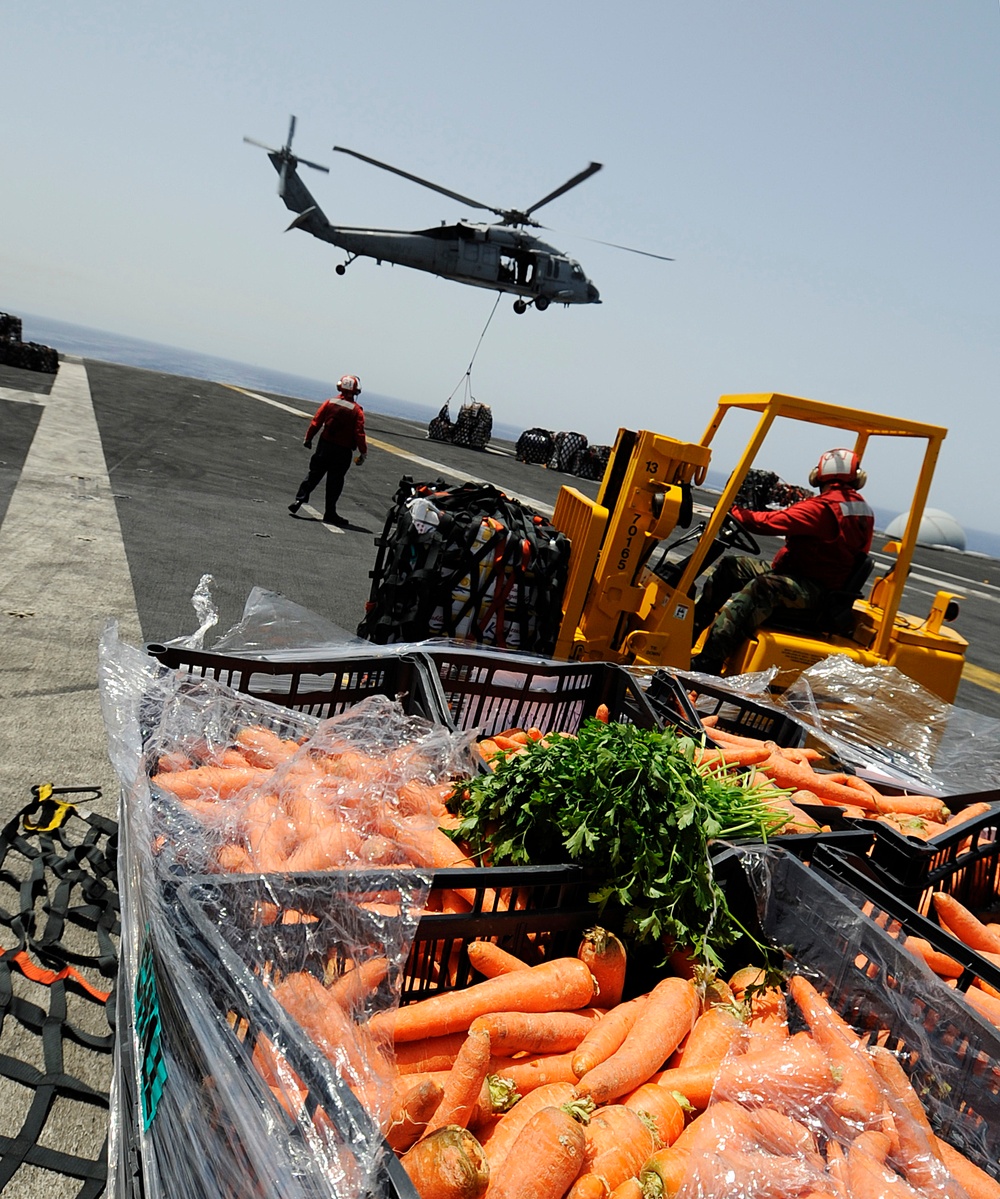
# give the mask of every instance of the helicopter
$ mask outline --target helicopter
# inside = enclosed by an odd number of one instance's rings
[[[287,208],[296,214],[286,230],[301,229],[348,252],[347,261],[336,265],[336,273],[341,276],[357,257],[367,257],[432,273],[457,282],[516,295],[513,310],[522,315],[530,305],[542,312],[555,302],[566,304],[600,304],[599,290],[587,277],[579,263],[526,229],[543,228],[532,214],[601,170],[602,164],[594,162],[525,210],[495,208],[346,147],[336,146],[332,149],[400,176],[467,205],[493,213],[501,219],[493,224],[463,220],[426,229],[410,231],[332,225],[301,179],[297,169],[300,164],[328,174],[330,168],[291,153],[297,118],[292,114],[286,144],[276,149],[245,135],[244,142],[265,150],[278,175],[278,193]],[[597,243],[667,261],[673,259],[609,242]]]

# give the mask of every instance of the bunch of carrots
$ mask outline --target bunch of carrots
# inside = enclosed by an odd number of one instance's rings
[[[815,749],[782,747],[773,742],[729,732],[718,727],[716,715],[703,718],[707,734],[728,767],[748,769],[771,779],[777,786],[786,790],[792,805],[826,805],[840,807],[846,817],[877,820],[903,833],[926,841],[952,830],[990,810],[988,802],[971,803],[953,815],[940,797],[911,794],[892,795],[883,793],[866,780],[851,774],[816,769],[816,764],[823,761],[823,755]]]
[[[484,981],[371,1017],[362,1035],[394,1049],[382,1059],[391,1075],[392,1101],[383,1131],[423,1199],[721,1199],[725,1197],[871,1199],[930,1196],[940,1199],[999,1199],[1000,1184],[935,1134],[898,1059],[885,1048],[868,1048],[805,976],[792,974],[785,987],[769,986],[763,972],[751,966],[707,987],[694,978],[666,976],[646,994],[622,1001],[626,960],[620,941],[602,930],[591,930],[576,955],[531,967],[489,942],[472,942],[467,949]],[[787,1015],[794,1005],[806,1030],[792,1033]],[[320,1044],[329,1055],[336,1037],[327,1026]]]

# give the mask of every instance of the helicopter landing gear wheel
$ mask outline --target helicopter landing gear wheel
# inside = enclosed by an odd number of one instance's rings
[[[335,271],[338,275],[343,276],[346,272],[346,264],[336,264]]]
[[[550,302],[548,298],[543,296],[538,296],[533,303],[537,311],[545,311],[549,306]]]
[[[527,309],[527,305],[523,299],[516,299],[513,304],[513,310],[518,314],[524,314]]]

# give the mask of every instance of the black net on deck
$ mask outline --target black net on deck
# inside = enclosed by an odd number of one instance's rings
[[[47,1172],[79,1181],[78,1199],[100,1196],[107,1181],[107,1131],[114,1042],[114,982],[117,970],[119,913],[116,867],[118,823],[87,809],[101,795],[97,789],[55,788],[45,784],[31,789],[35,798],[0,831],[0,1095],[0,1191],[18,1192],[18,1181]],[[66,1194],[65,1183],[53,1181],[53,1193]]]

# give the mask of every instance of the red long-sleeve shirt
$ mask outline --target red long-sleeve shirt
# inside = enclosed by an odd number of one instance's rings
[[[322,403],[312,420],[306,434],[306,440],[311,441],[318,432],[321,442],[354,450],[367,455],[364,413],[361,405],[346,396],[339,395]]]
[[[840,589],[851,574],[860,554],[869,552],[874,534],[874,513],[857,490],[843,484],[833,484],[818,495],[798,502],[783,510],[755,511],[733,508],[732,515],[747,531],[784,536],[785,544],[777,553],[771,564],[774,571],[809,580],[827,588]]]

